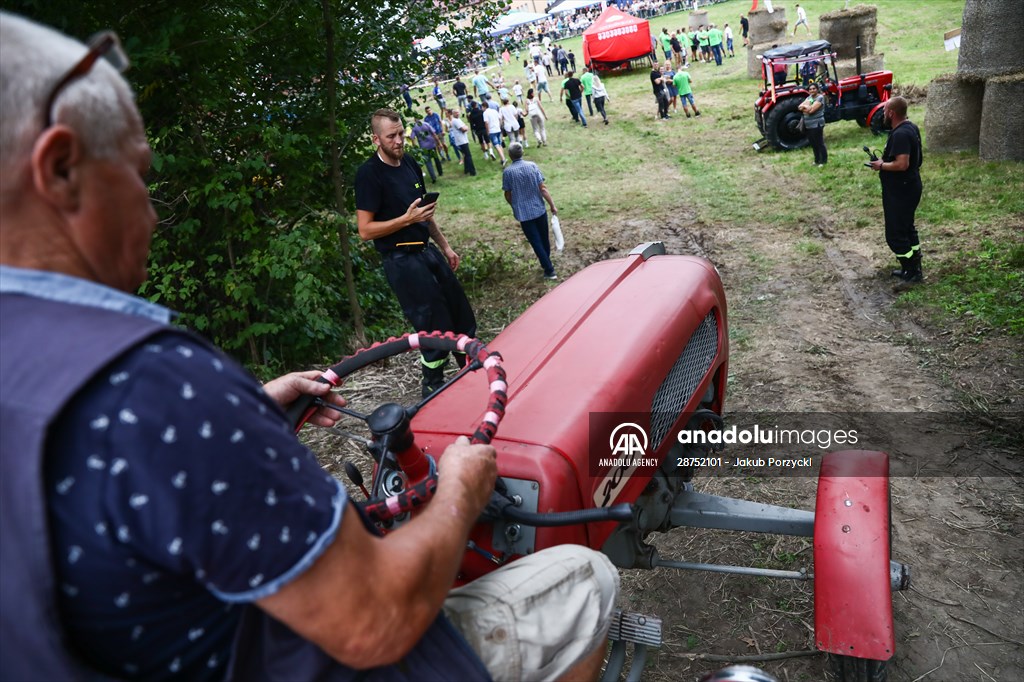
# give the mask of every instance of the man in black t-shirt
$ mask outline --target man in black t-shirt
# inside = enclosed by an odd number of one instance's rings
[[[749,32],[749,22],[746,16],[741,14],[740,19],[743,41],[743,45],[747,46],[749,42],[748,34]]]
[[[464,111],[468,111],[467,87],[465,83],[461,81],[461,77],[457,76],[453,85],[453,92],[456,96],[458,100],[460,108]]]
[[[921,138],[917,126],[907,119],[907,101],[898,96],[887,100],[884,109],[884,119],[892,129],[880,160],[872,161],[870,166],[879,172],[881,180],[886,242],[895,254],[901,267],[890,274],[906,282],[915,283],[923,280],[919,237],[914,223],[916,210],[922,195],[922,186],[919,169],[922,162]]]
[[[573,71],[567,71],[567,79],[564,84],[560,98],[564,92],[571,111],[573,110],[584,128],[588,127],[587,121],[583,113],[581,104],[583,95],[583,86],[581,80],[576,78]]]
[[[359,234],[365,240],[371,239],[382,256],[384,271],[406,317],[417,331],[450,331],[475,337],[476,325],[474,313],[454,272],[461,258],[450,246],[434,220],[435,203],[423,205],[424,181],[422,170],[416,162],[404,154],[405,136],[400,116],[392,110],[380,109],[371,116],[372,138],[377,152],[358,169],[355,180],[357,217]],[[423,396],[429,395],[443,384],[447,353],[423,350],[421,360]],[[456,354],[456,362],[461,368],[465,363],[465,354]],[[437,246],[429,245],[432,238]]]
[[[657,102],[659,119],[669,119],[668,111],[669,101],[667,86],[663,73],[663,71],[660,67],[656,66],[651,71],[650,76],[653,92]]]

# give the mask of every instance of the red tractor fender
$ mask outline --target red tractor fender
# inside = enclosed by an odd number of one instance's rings
[[[820,469],[814,527],[814,569],[815,639],[817,648],[830,653],[875,660],[887,660],[894,654],[895,646],[891,593],[890,560],[888,454],[871,451],[841,451],[825,455]]]
[[[886,97],[883,101],[875,105],[871,110],[867,118],[867,121],[871,121],[876,112],[883,110],[886,102],[888,98]]]

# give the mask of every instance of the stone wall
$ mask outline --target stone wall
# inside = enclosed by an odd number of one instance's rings
[[[761,79],[762,75],[760,56],[774,46],[788,44],[788,21],[786,20],[784,8],[775,7],[775,11],[770,14],[763,8],[748,14],[749,28],[749,43],[747,47],[747,69],[748,77]]]
[[[689,11],[688,31],[692,32],[696,30],[701,26],[708,26],[708,12],[705,10]]]
[[[927,148],[931,151],[960,151],[977,150],[978,146],[982,117],[982,106],[985,84],[983,79],[976,77],[967,77],[957,74],[948,74],[932,81],[928,87],[927,106],[925,120]]]
[[[929,86],[926,122],[926,138],[929,149],[937,151],[958,151],[977,148],[982,159],[1024,161],[1024,50],[1020,45],[1024,23],[1024,3],[1020,0],[965,0],[957,75],[936,78]]]
[[[861,72],[866,74],[875,71],[883,70],[884,66],[884,54],[874,54],[861,57]],[[836,71],[839,78],[842,79],[857,74],[857,66],[855,57],[850,59],[836,59]]]
[[[819,37],[830,42],[839,59],[853,59],[856,55],[856,47],[858,36],[860,36],[862,49],[862,57],[874,54],[877,32],[877,8],[873,6],[859,5],[849,10],[839,10],[819,16]]]
[[[964,10],[958,66],[958,73],[987,76],[1019,72],[1024,70],[1024,47],[1020,44],[1024,36],[1024,2],[1020,0],[967,0]]]
[[[1024,161],[1024,69],[1015,74],[992,77],[985,81],[980,130],[979,157],[985,160],[1001,160]]]

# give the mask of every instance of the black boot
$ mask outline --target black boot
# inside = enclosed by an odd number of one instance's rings
[[[908,260],[902,278],[904,282],[913,283],[918,283],[923,281],[923,274],[921,265],[922,257],[920,251],[915,251],[913,255]]]
[[[901,279],[904,279],[907,272],[910,266],[910,258],[900,257],[896,257],[901,267],[891,271],[891,276]]]
[[[447,358],[443,364],[435,368],[433,368],[421,363],[422,377],[422,397],[426,398],[440,388],[445,383],[444,372],[447,362]]]

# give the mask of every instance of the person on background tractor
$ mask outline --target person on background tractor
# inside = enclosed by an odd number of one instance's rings
[[[923,280],[919,237],[915,225],[915,214],[922,195],[922,184],[919,170],[923,160],[921,138],[919,128],[907,119],[907,102],[903,97],[897,96],[888,100],[884,107],[885,120],[892,128],[881,158],[870,162],[871,167],[880,173],[886,242],[898,259],[901,268],[893,270],[891,274],[906,283],[917,283]]]
[[[436,494],[408,523],[382,537],[372,533],[342,487],[297,439],[282,407],[307,394],[344,405],[313,372],[287,375],[263,386],[208,343],[170,324],[171,311],[131,294],[144,281],[156,216],[145,180],[152,154],[129,86],[117,72],[128,65],[115,34],[104,31],[87,47],[45,27],[0,11],[0,343],[0,502],[0,558],[0,670],[5,679],[110,679],[223,680],[230,669],[234,679],[424,680],[551,679],[567,674],[593,679],[600,667],[618,583],[618,572],[602,553],[567,544],[513,562],[464,587],[451,590],[472,527],[492,495],[497,473],[494,448],[458,439],[442,456]],[[322,408],[312,422],[331,426],[338,416]]]

